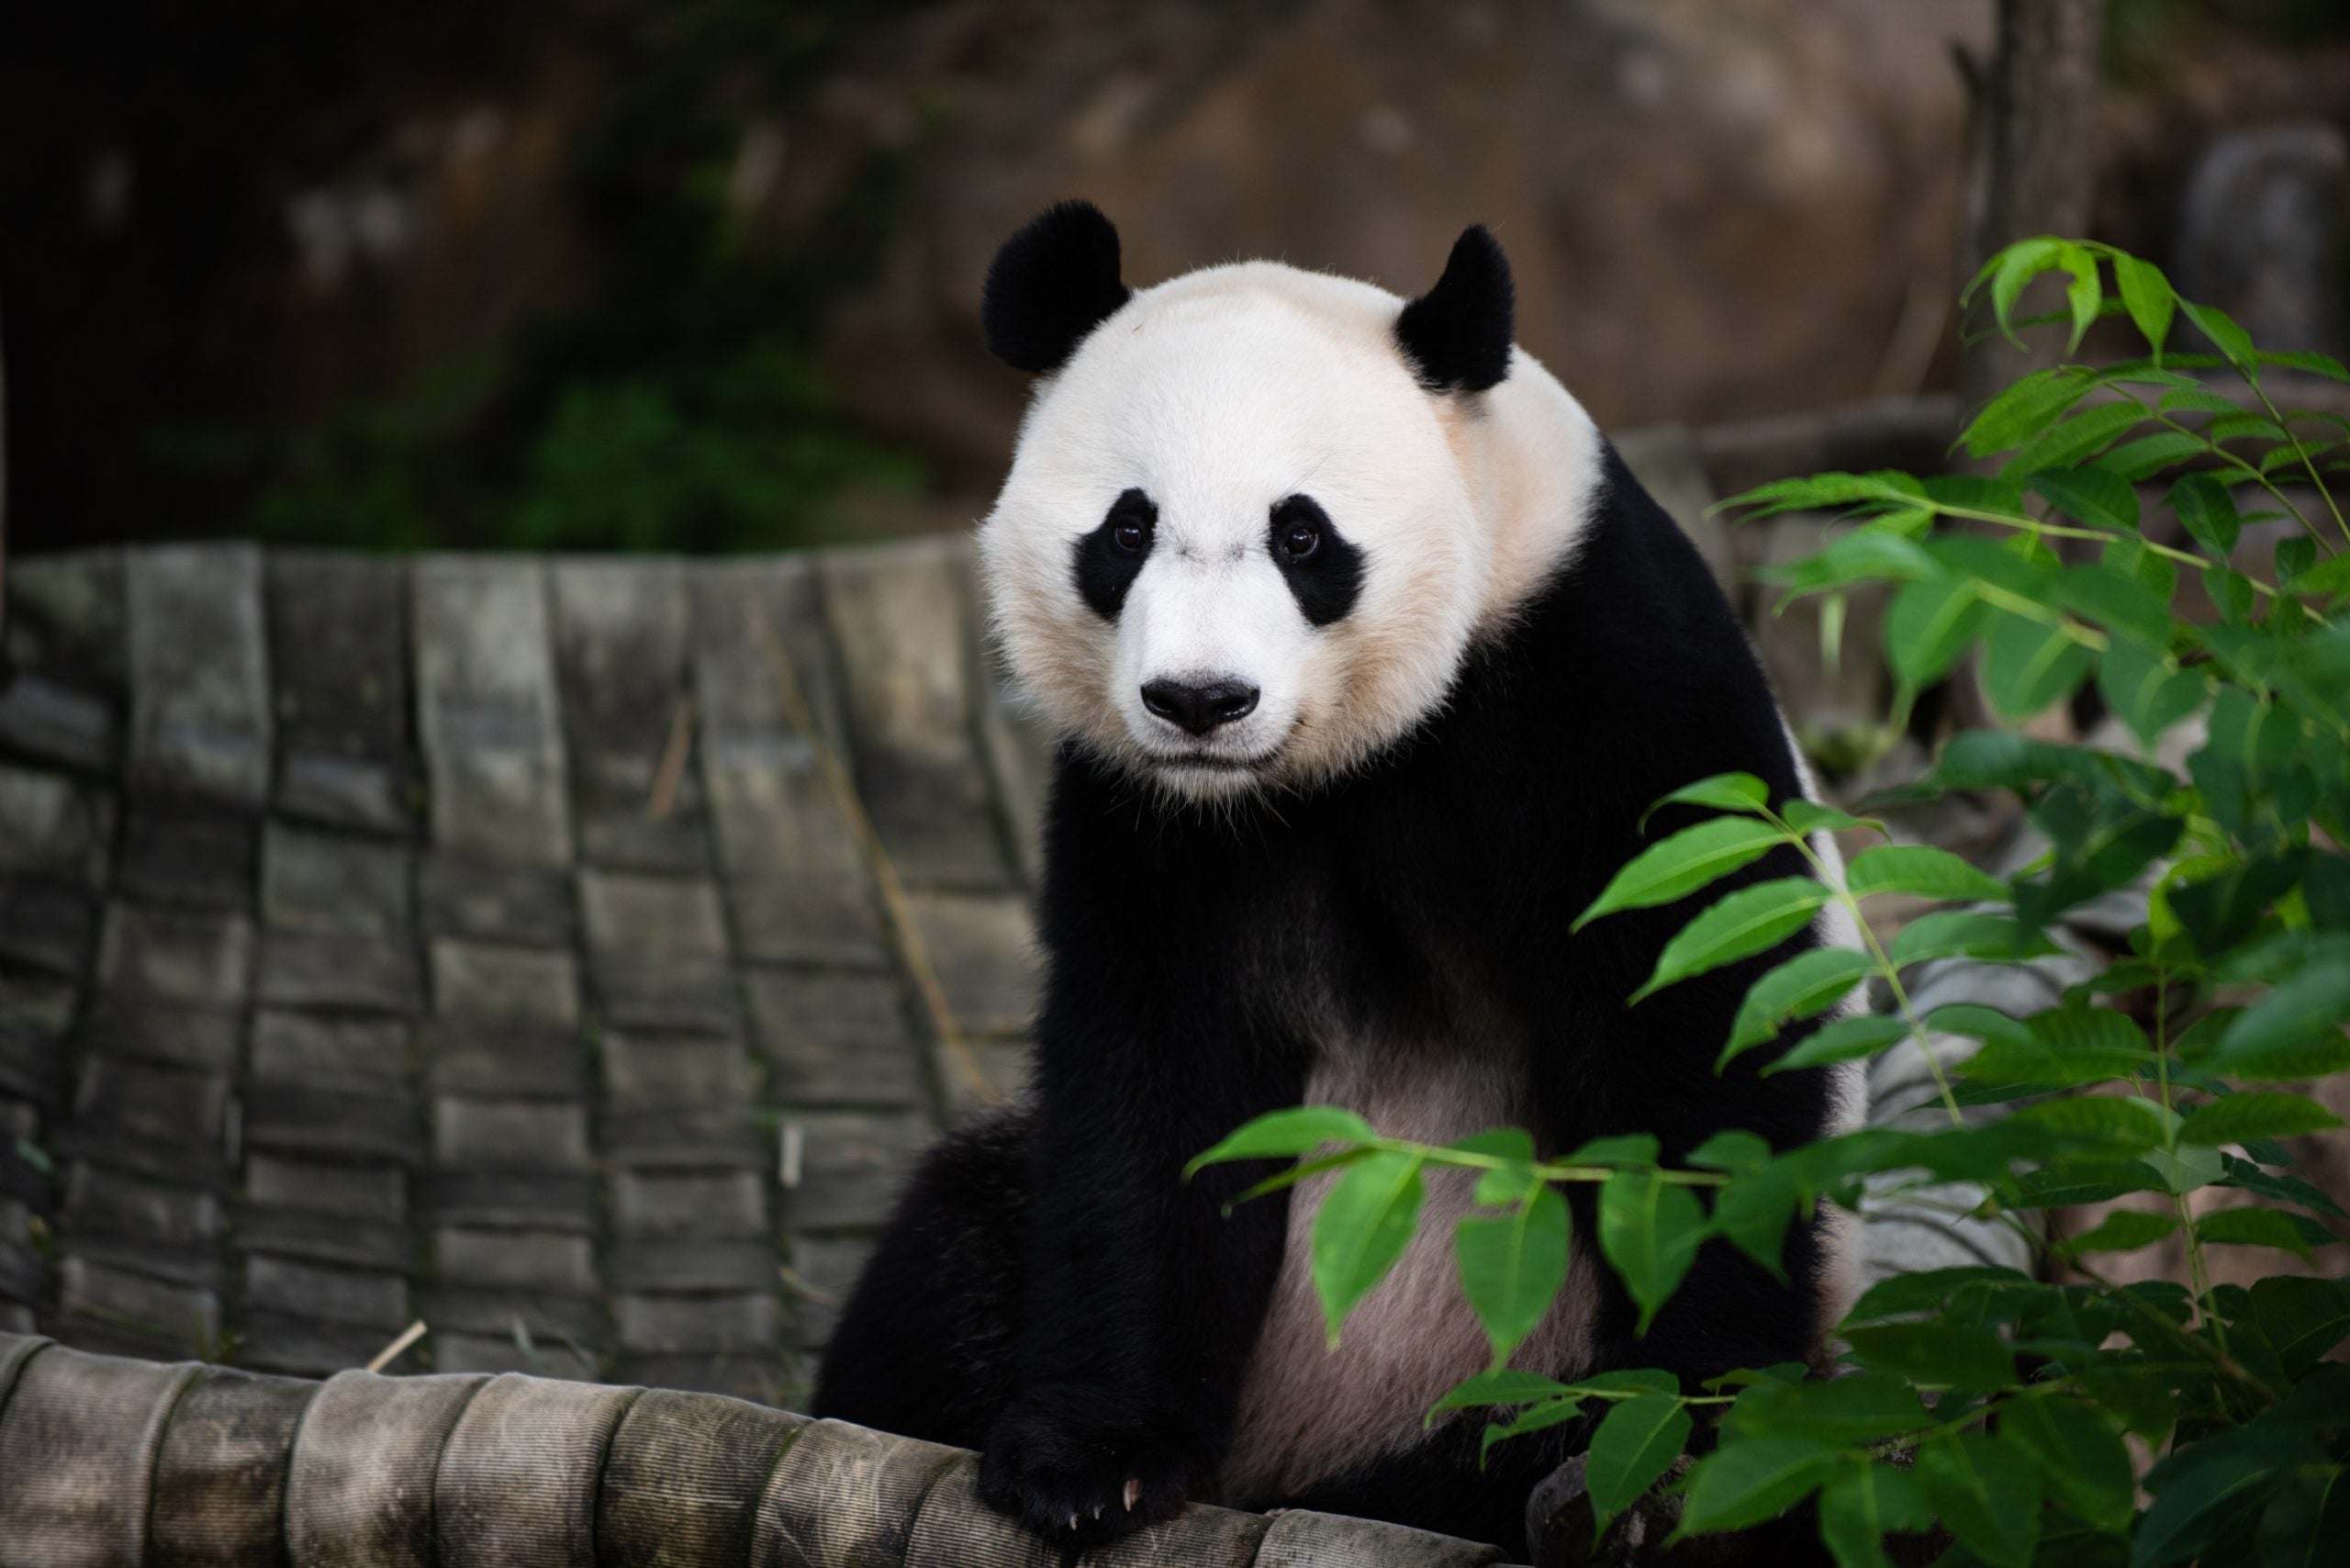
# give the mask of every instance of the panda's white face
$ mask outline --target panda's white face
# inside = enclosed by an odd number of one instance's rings
[[[1196,272],[1137,295],[1095,329],[1038,394],[979,545],[998,634],[1019,678],[1040,698],[1056,727],[1161,788],[1198,800],[1313,782],[1342,770],[1398,738],[1441,702],[1492,595],[1494,546],[1460,458],[1461,424],[1483,417],[1422,387],[1394,341],[1398,298],[1372,286],[1264,263]]]

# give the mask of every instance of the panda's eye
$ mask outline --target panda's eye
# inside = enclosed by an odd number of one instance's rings
[[[1148,530],[1146,524],[1133,520],[1126,520],[1119,522],[1112,532],[1113,542],[1118,549],[1130,554],[1140,552],[1148,542]]]
[[[1301,563],[1312,557],[1321,546],[1322,535],[1319,527],[1310,521],[1293,521],[1280,530],[1278,535],[1278,547],[1284,560],[1292,564]]]

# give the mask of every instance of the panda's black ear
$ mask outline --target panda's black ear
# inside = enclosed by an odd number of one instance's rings
[[[1483,391],[1501,382],[1508,374],[1513,335],[1514,291],[1508,264],[1496,241],[1486,228],[1479,224],[1465,230],[1453,246],[1443,273],[1433,287],[1404,307],[1395,325],[1398,341],[1423,385],[1432,391]]]
[[[1039,375],[1058,369],[1094,327],[1126,303],[1132,293],[1120,281],[1120,247],[1116,230],[1091,203],[1067,199],[1047,208],[1006,240],[990,263],[982,290],[981,318],[986,345],[994,355],[1017,368]]]

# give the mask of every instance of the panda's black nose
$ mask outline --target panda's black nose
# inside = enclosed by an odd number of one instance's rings
[[[1141,689],[1142,700],[1150,712],[1178,725],[1193,735],[1203,736],[1224,724],[1236,722],[1252,712],[1259,701],[1259,689],[1227,678],[1197,682],[1160,678],[1146,682]]]

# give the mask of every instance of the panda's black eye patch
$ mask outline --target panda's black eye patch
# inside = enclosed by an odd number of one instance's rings
[[[1340,534],[1322,508],[1310,496],[1293,495],[1275,504],[1270,514],[1269,549],[1308,622],[1316,626],[1327,625],[1347,616],[1360,595],[1363,573],[1364,553]]]
[[[1076,586],[1088,606],[1106,619],[1115,620],[1153,545],[1158,508],[1140,487],[1129,487],[1113,502],[1102,524],[1075,541],[1073,564]]]

